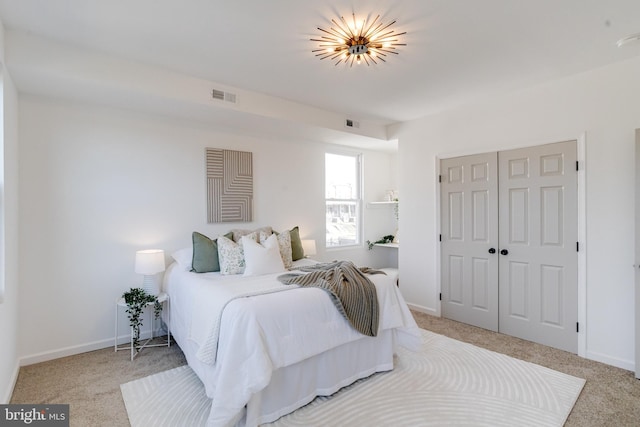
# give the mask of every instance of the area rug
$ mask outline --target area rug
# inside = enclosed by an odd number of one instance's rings
[[[403,349],[398,352],[393,371],[376,374],[353,384],[328,397],[319,397],[309,404],[269,425],[276,427],[299,426],[423,426],[459,425],[492,426],[563,426],[584,385],[584,380],[537,365],[484,349],[427,331],[422,330],[423,342],[421,351],[413,352]],[[205,426],[211,401],[206,397],[202,383],[188,366],[184,366],[121,385],[121,390],[132,427],[161,426]]]

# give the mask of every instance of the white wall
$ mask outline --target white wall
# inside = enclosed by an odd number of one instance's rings
[[[167,254],[191,244],[191,232],[196,230],[213,237],[234,228],[252,228],[269,224],[278,230],[299,225],[302,238],[316,238],[320,259],[349,258],[360,264],[382,266],[386,261],[363,247],[355,250],[324,253],[324,153],[327,145],[299,141],[251,137],[200,122],[175,119],[115,108],[23,95],[20,99],[20,309],[20,351],[25,364],[113,344],[114,300],[130,287],[141,283],[142,278],[133,272],[135,250],[154,247],[163,248]],[[205,204],[204,147],[228,148],[253,152],[254,169],[254,222],[219,225],[206,225]],[[391,166],[396,157],[387,153],[365,152],[365,200],[378,200],[395,180]],[[367,232],[375,235],[389,227],[388,217],[377,218],[373,212],[365,211]]]
[[[586,326],[586,357],[631,370],[634,366],[634,208],[634,130],[640,127],[640,62],[639,58],[547,84],[478,105],[458,109],[396,126],[389,134],[399,139],[399,185],[402,196],[402,245],[399,262],[402,273],[402,289],[408,302],[436,315],[440,313],[439,293],[440,289],[436,259],[438,255],[436,197],[436,157],[481,152],[576,139],[586,132],[586,206],[587,228]]]
[[[18,108],[18,96],[10,75],[2,65],[4,61],[4,53],[0,57],[0,73],[2,73],[2,108],[3,134],[0,143],[0,158],[2,162],[0,169],[0,224],[0,256],[2,260],[0,265],[0,403],[8,403],[18,372],[18,216],[18,122],[17,118]],[[3,46],[3,38],[4,32],[0,22],[0,46]]]

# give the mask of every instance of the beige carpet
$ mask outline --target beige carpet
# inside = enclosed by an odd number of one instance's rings
[[[398,355],[395,369],[357,382],[332,396],[318,398],[306,406],[276,421],[273,426],[347,425],[406,426],[424,425],[559,426],[563,425],[584,385],[584,380],[527,362],[516,359],[427,331],[423,331],[423,351],[415,353],[402,349]],[[202,384],[188,367],[184,366],[121,385],[121,389],[132,427],[163,426],[204,425],[210,404],[204,393]]]

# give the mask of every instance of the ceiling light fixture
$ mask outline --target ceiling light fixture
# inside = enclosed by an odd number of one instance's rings
[[[343,62],[353,67],[354,62],[358,64],[364,61],[369,66],[370,62],[377,64],[377,59],[386,62],[387,54],[399,54],[395,49],[399,46],[406,46],[405,42],[400,44],[398,37],[406,34],[406,32],[398,33],[390,28],[396,21],[390,23],[386,25],[379,21],[380,14],[369,23],[366,19],[358,21],[353,13],[353,23],[347,23],[344,17],[340,18],[341,23],[331,20],[334,25],[327,30],[319,27],[317,28],[324,33],[317,39],[312,38],[311,41],[319,42],[319,49],[312,50],[321,60],[325,59],[336,60],[335,66]]]

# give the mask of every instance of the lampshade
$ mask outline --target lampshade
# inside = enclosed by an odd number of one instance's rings
[[[135,267],[135,272],[139,274],[148,275],[156,274],[165,270],[165,262],[164,251],[159,249],[151,249],[147,250],[141,250],[136,252]]]
[[[165,266],[164,251],[159,249],[151,249],[149,250],[141,250],[136,252],[135,265],[135,272],[144,275],[143,284],[143,288],[147,294],[157,296],[160,291],[160,287],[159,278],[154,275],[165,270]]]
[[[315,255],[316,253],[316,244],[315,240],[309,239],[302,239],[301,242],[305,256]]]

